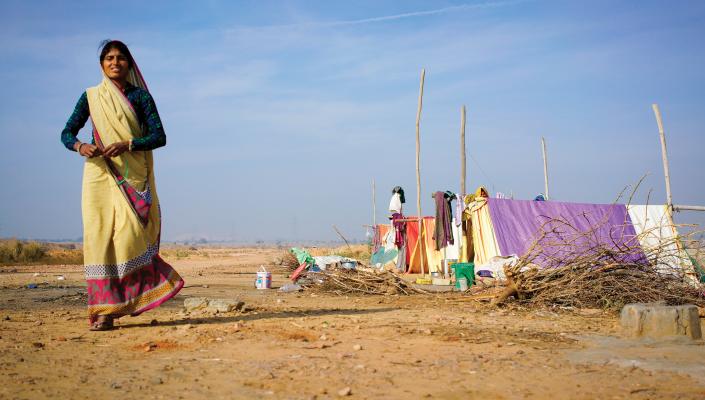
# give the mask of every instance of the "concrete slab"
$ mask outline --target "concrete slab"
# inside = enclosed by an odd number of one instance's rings
[[[657,303],[637,303],[624,306],[621,312],[620,324],[626,336],[633,337],[661,338],[665,339],[683,337],[695,340],[702,338],[698,309],[695,305],[668,306]]]

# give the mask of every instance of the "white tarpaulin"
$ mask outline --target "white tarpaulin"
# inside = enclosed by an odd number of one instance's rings
[[[693,266],[687,254],[679,241],[678,233],[673,223],[667,205],[628,205],[627,209],[641,246],[644,250],[658,265],[658,269],[664,272],[682,272],[697,280]]]

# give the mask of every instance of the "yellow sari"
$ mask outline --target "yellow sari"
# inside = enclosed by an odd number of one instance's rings
[[[91,323],[100,315],[135,315],[156,307],[174,296],[185,285],[178,273],[159,256],[161,218],[153,170],[152,151],[131,151],[110,159],[118,176],[109,167],[109,162],[102,157],[87,158],[84,169],[82,195],[82,209],[84,228],[84,260],[86,277],[88,285],[88,307]],[[96,141],[107,145],[116,142],[136,139],[142,135],[142,126],[131,104],[118,87],[105,76],[100,84],[86,90]],[[145,219],[140,219],[125,191],[127,184],[150,204]],[[127,82],[147,90],[136,65],[130,71]]]

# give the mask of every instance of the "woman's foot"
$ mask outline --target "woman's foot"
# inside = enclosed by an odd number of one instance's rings
[[[111,315],[99,315],[96,321],[92,323],[89,329],[92,331],[105,331],[113,329],[114,327],[113,323],[114,319]]]

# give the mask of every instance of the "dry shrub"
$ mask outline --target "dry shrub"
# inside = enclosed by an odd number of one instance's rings
[[[37,242],[25,242],[15,239],[13,239],[0,241],[0,263],[6,264],[13,263],[29,263],[41,261],[45,257],[47,250],[45,246]]]
[[[83,263],[83,253],[81,249],[70,243],[42,243],[34,241],[23,241],[15,239],[0,240],[0,264],[79,264]]]
[[[50,264],[83,264],[83,253],[81,249],[54,248],[50,247],[47,252],[46,257],[42,261],[43,263]]]
[[[606,220],[594,225],[587,231],[580,231],[564,219],[550,219],[542,227],[537,238],[524,256],[514,265],[505,267],[509,285],[509,289],[500,301],[513,293],[521,300],[530,304],[550,304],[576,307],[618,309],[629,303],[638,303],[664,301],[668,304],[675,305],[689,303],[705,307],[704,287],[695,280],[692,274],[686,274],[689,263],[680,245],[680,238],[664,241],[652,248],[645,249],[640,246],[638,238],[619,234],[619,226],[608,240],[598,232]],[[650,230],[640,235],[651,235]]]

